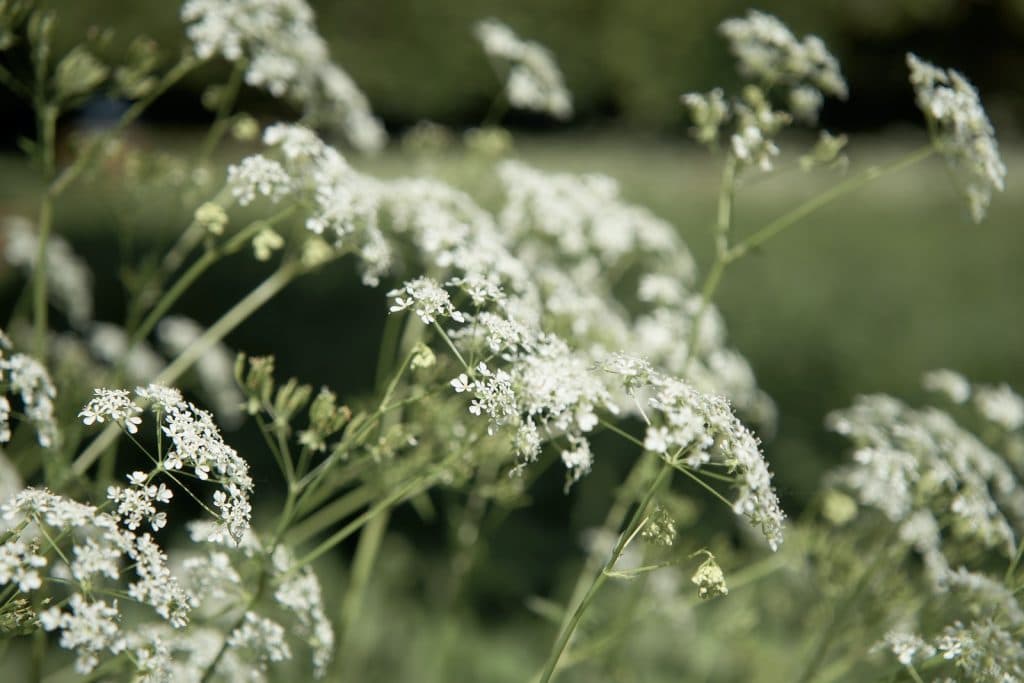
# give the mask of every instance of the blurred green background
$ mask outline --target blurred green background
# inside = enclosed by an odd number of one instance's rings
[[[753,7],[779,16],[798,35],[818,33],[840,59],[853,93],[846,105],[829,104],[824,123],[848,129],[875,128],[895,119],[916,121],[912,98],[905,84],[903,54],[910,49],[939,64],[961,69],[980,87],[997,118],[1020,118],[1024,110],[1020,73],[1024,72],[1024,0],[839,0],[811,3],[792,0],[739,1],[653,0],[336,0],[310,0],[335,58],[351,73],[392,129],[426,118],[456,125],[472,125],[483,119],[497,84],[470,31],[474,22],[492,15],[503,20],[522,35],[542,42],[555,52],[577,104],[575,123],[615,123],[645,130],[680,127],[679,93],[735,84],[731,58],[715,31],[719,22]],[[177,1],[135,0],[127,11],[123,0],[41,0],[60,12],[59,36],[66,46],[79,41],[89,26],[115,27],[124,38],[146,33],[173,56],[183,44]],[[154,115],[169,120],[203,116],[196,94],[218,71],[213,67],[167,98]],[[520,124],[549,125],[543,118],[521,117]],[[16,109],[6,106],[0,116],[16,117]],[[267,104],[250,93],[249,103]]]
[[[828,103],[822,121],[832,131],[852,131],[851,171],[891,160],[927,142],[906,80],[902,54],[909,48],[939,64],[959,68],[978,86],[993,120],[1009,171],[1006,193],[996,196],[986,223],[972,225],[939,159],[929,161],[828,206],[728,271],[719,296],[733,345],[749,358],[763,387],[779,404],[779,431],[765,445],[786,508],[797,515],[817,489],[823,472],[842,458],[842,444],[824,432],[822,418],[858,393],[882,391],[918,399],[920,373],[939,366],[959,369],[978,382],[1003,382],[1024,390],[1024,234],[1023,151],[1018,132],[1024,109],[1024,1],[844,0],[816,3],[778,0],[757,5],[785,20],[796,32],[821,34],[840,59],[852,93],[847,103]],[[625,196],[677,224],[706,272],[719,173],[718,161],[686,140],[679,93],[735,84],[731,56],[714,29],[722,19],[744,12],[748,3],[647,0],[440,0],[312,1],[335,58],[350,71],[394,133],[424,118],[461,128],[481,121],[498,86],[469,30],[474,20],[495,15],[555,52],[576,100],[578,118],[558,126],[536,116],[512,116],[517,155],[545,169],[604,172],[622,181]],[[610,492],[630,464],[610,453],[568,497],[561,495],[562,476],[552,468],[533,491],[536,505],[513,514],[493,535],[493,554],[473,573],[479,605],[502,605],[519,620],[480,631],[481,647],[495,654],[486,680],[503,680],[497,670],[520,670],[524,651],[532,664],[549,641],[548,627],[534,631],[522,609],[523,595],[556,593],[575,568],[581,531],[602,519]],[[389,283],[369,291],[343,266],[311,277],[288,289],[227,339],[230,346],[253,354],[276,353],[281,376],[293,374],[351,396],[370,387]],[[57,213],[57,229],[95,266],[98,319],[119,321],[124,311],[118,264],[179,232],[189,216],[176,197],[155,195],[128,212],[118,186],[75,193]],[[183,45],[176,2],[103,0],[53,1],[65,45],[77,41],[90,25],[113,26],[124,35],[150,34],[172,55]],[[841,173],[786,170],[765,179],[751,176],[738,195],[737,231],[745,234],[842,178]],[[198,134],[208,115],[197,103],[203,84],[222,79],[227,71],[214,65],[165,97],[131,134],[133,144],[156,150],[172,148]],[[1,94],[4,154],[0,160],[0,214],[33,213],[38,186],[12,146],[15,136],[32,132],[28,108]],[[245,254],[209,274],[177,310],[208,324],[252,287],[267,270]],[[407,544],[440,558],[442,532],[401,512],[397,527],[412,530],[390,550],[395,562],[411,561]],[[405,618],[397,638],[431,622],[413,603],[389,603],[387,594],[374,594],[366,613]],[[414,160],[395,146],[376,159],[355,160],[363,168],[389,175],[408,173]],[[251,91],[241,106],[267,121],[284,111]],[[813,142],[796,134],[783,140],[782,170]],[[374,622],[359,636],[368,643],[387,638],[388,624]],[[401,574],[385,584],[413,593],[430,589]],[[4,309],[9,310],[21,284],[4,272]],[[225,151],[225,162],[251,150],[241,146]],[[455,156],[439,164],[442,175],[459,163]]]

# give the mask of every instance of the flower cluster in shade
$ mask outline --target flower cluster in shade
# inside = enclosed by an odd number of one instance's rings
[[[478,22],[474,32],[485,52],[491,59],[506,65],[508,70],[505,82],[505,95],[512,107],[546,113],[557,119],[564,120],[570,118],[573,112],[571,96],[564,83],[562,75],[551,53],[543,46],[535,42],[521,39],[505,24],[493,18]]]
[[[285,98],[297,104],[312,121],[324,126],[340,126],[350,143],[362,151],[376,151],[386,142],[386,133],[381,123],[373,116],[367,99],[349,75],[330,59],[327,44],[316,29],[313,10],[305,0],[187,0],[181,8],[181,18],[197,55],[203,59],[220,56],[244,69],[246,84],[264,89],[275,97]]]
[[[957,180],[966,199],[973,219],[978,223],[984,218],[993,192],[1005,190],[1006,168],[1000,156],[993,127],[982,105],[977,91],[969,81],[956,70],[939,68],[908,52],[907,63],[918,106],[928,120],[930,133]]]

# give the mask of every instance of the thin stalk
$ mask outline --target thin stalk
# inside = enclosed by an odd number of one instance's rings
[[[210,248],[185,271],[164,294],[132,335],[129,350],[134,347],[145,338],[173,305],[195,281],[221,258],[236,252],[254,235],[268,223],[273,224],[290,214],[293,210],[287,209],[264,221],[254,221],[237,233],[222,246]]]
[[[223,315],[152,381],[158,384],[170,384],[187,371],[203,354],[274,297],[302,272],[302,266],[296,261],[286,261],[273,273]],[[99,434],[72,464],[71,472],[73,476],[81,476],[115,440],[120,430],[119,425],[111,424]]]
[[[540,678],[540,683],[547,683],[551,680],[560,658],[583,615],[592,602],[598,591],[608,577],[607,572],[612,571],[630,541],[639,529],[647,508],[659,488],[672,472],[671,465],[665,463],[634,512],[626,531],[620,534],[619,540],[602,569],[594,577],[586,593],[573,612],[568,622],[562,629],[553,647]]]
[[[767,224],[756,232],[735,245],[728,251],[728,262],[735,261],[819,209],[840,198],[884,176],[911,166],[929,157],[937,151],[933,144],[929,144],[894,162],[878,166],[872,166],[805,202]]]
[[[1011,582],[1021,561],[1024,556],[1024,540],[1018,541],[1018,548],[1014,557],[1008,567],[1004,577],[1004,583],[1008,588],[1012,588]]]
[[[226,132],[230,123],[230,115],[236,101],[247,65],[244,60],[239,60],[235,64],[221,97],[213,122],[200,148],[197,164],[202,165],[208,161]]]
[[[38,245],[32,283],[33,301],[33,324],[34,348],[37,359],[45,360],[46,354],[46,341],[48,326],[47,258],[46,260],[47,247],[53,224],[53,200],[49,194],[44,194],[40,202],[38,218]]]
[[[185,55],[172,67],[146,96],[134,102],[114,125],[103,134],[91,139],[76,160],[61,172],[49,187],[50,196],[56,197],[62,194],[79,178],[102,148],[104,143],[118,134],[139,118],[154,101],[201,63],[193,56]]]
[[[278,581],[284,581],[292,576],[303,567],[311,563],[346,539],[376,517],[400,502],[421,492],[431,485],[432,479],[419,479],[408,483],[395,492],[380,501],[320,544],[313,550],[295,562],[289,570],[279,577]]]
[[[694,318],[688,340],[688,345],[686,353],[686,361],[684,365],[684,375],[688,372],[690,365],[695,357],[695,352],[703,320],[728,264],[725,256],[719,254],[716,259],[702,288],[700,305]]]
[[[335,499],[329,504],[319,509],[293,528],[289,534],[295,545],[300,544],[372,501],[376,494],[375,490],[369,486],[354,489]]]
[[[729,154],[724,165],[718,198],[715,237],[716,253],[720,259],[724,258],[728,250],[728,234],[732,224],[732,209],[734,201],[736,180],[737,161],[735,155]]]
[[[339,661],[348,661],[348,652],[349,636],[353,631],[361,613],[365,591],[370,579],[390,517],[390,509],[385,509],[382,513],[369,520],[360,535],[353,562],[352,573],[342,603],[339,622],[339,630],[336,649],[336,656]]]
[[[246,603],[242,612],[233,624],[230,629],[225,632],[224,639],[214,658],[211,661],[205,670],[201,678],[201,683],[207,683],[215,673],[216,669],[227,650],[228,646],[228,640],[231,633],[241,626],[244,621],[246,615],[259,599],[265,587],[267,576],[267,571],[265,563],[260,570],[257,587],[257,589]]]
[[[873,570],[879,567],[885,567],[887,563],[883,561],[866,562],[856,582],[832,613],[832,618],[824,629],[820,631],[811,655],[797,683],[811,683],[825,659],[829,649],[838,630],[857,603],[862,593],[869,586],[876,575]],[[887,549],[896,534],[897,527],[894,526],[881,540],[875,547],[876,552]]]

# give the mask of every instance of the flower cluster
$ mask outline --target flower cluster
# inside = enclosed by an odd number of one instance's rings
[[[10,419],[15,410],[7,395],[16,396],[21,415],[35,428],[38,445],[44,448],[50,448],[56,445],[60,433],[54,415],[54,401],[58,393],[45,367],[37,360],[23,353],[6,354],[11,345],[5,334],[0,330],[0,444],[7,443],[12,437]]]
[[[614,411],[619,407],[600,377],[590,370],[613,349],[635,348],[669,371],[688,374],[700,389],[726,393],[747,413],[771,416],[770,403],[757,388],[750,367],[740,355],[724,347],[723,325],[713,306],[707,308],[691,354],[687,344],[702,306],[693,286],[697,271],[692,257],[672,225],[621,198],[617,183],[602,175],[549,174],[514,161],[497,167],[507,200],[496,218],[466,194],[435,179],[379,180],[358,172],[307,128],[277,124],[266,130],[264,141],[281,156],[284,167],[312,199],[313,209],[305,224],[316,235],[333,236],[335,248],[357,252],[371,284],[382,274],[405,271],[437,273],[436,277],[416,277],[389,293],[392,313],[411,309],[427,324],[459,323],[444,332],[467,359],[491,359],[484,363],[471,362],[451,384],[471,397],[470,412],[487,417],[490,434],[508,428],[520,465],[536,459],[545,441],[564,438],[561,456],[573,481],[590,469],[593,456],[585,436],[597,424],[596,409]],[[644,304],[637,316],[620,300],[614,283],[603,277],[602,268],[618,269],[635,284],[636,297]]]
[[[716,142],[723,127],[732,120],[734,130],[729,141],[733,156],[744,166],[755,166],[764,171],[770,171],[779,150],[773,138],[794,120],[815,126],[826,95],[846,99],[848,90],[837,60],[817,36],[809,35],[800,40],[776,17],[751,9],[746,17],[728,19],[719,26],[737,60],[739,74],[749,81],[738,98],[727,100],[720,88],[706,93],[686,93],[681,98],[693,122],[692,134],[704,145]],[[784,110],[774,110],[770,96],[780,89],[785,100]]]
[[[196,362],[195,370],[204,393],[222,424],[229,428],[235,427],[241,422],[243,397],[235,384],[233,374],[234,354],[224,343],[219,342],[208,349]],[[182,316],[168,316],[161,320],[156,329],[158,339],[170,357],[176,357],[197,341],[205,331],[201,325],[192,319]]]
[[[963,75],[954,70],[943,70],[908,52],[907,63],[918,106],[927,118],[933,139],[960,183],[975,222],[982,222],[994,191],[1004,191],[1006,168],[1000,157],[992,126],[982,106],[976,89]]]
[[[54,305],[61,309],[73,326],[80,329],[86,326],[92,320],[94,304],[92,293],[92,273],[85,261],[75,254],[70,244],[58,235],[51,235],[47,241],[45,250],[46,272],[48,291]],[[23,217],[13,216],[5,219],[3,225],[4,240],[3,255],[9,264],[30,274],[35,268],[39,253],[38,234],[29,221]]]
[[[720,24],[720,30],[729,42],[731,51],[738,61],[738,70],[742,76],[770,87],[775,86],[790,88],[789,99],[794,111],[804,111],[815,120],[823,99],[822,93],[844,99],[848,96],[848,89],[838,62],[818,36],[809,35],[800,40],[776,17],[750,9],[746,17],[729,19]]]
[[[613,354],[602,366],[635,401],[635,408],[648,424],[643,444],[645,449],[657,454],[675,467],[698,473],[703,468],[719,466],[731,477],[737,494],[732,506],[735,513],[743,516],[763,533],[773,551],[782,543],[785,516],[771,482],[772,475],[761,451],[759,441],[736,417],[728,401],[723,397],[704,394],[680,379],[655,371],[647,361],[622,354]]]
[[[330,60],[327,45],[316,29],[312,10],[305,0],[189,0],[182,6],[181,17],[198,56],[205,59],[218,55],[245,68],[245,80],[251,86],[264,88],[274,96],[287,98],[300,106],[317,124],[340,125],[350,142],[359,150],[372,151],[379,149],[386,140],[386,134],[380,122],[372,115],[367,99],[346,72]]]
[[[948,414],[936,408],[914,409],[893,398],[881,395],[859,397],[852,408],[830,414],[828,425],[855,443],[854,462],[836,473],[836,481],[853,492],[862,505],[880,510],[897,528],[900,537],[922,555],[933,581],[940,584],[949,573],[949,538],[990,548],[1012,557],[1018,544],[1016,532],[1024,522],[1024,498],[1014,473],[1003,457],[961,426]]]
[[[37,614],[39,623],[47,631],[61,631],[60,644],[77,653],[76,670],[83,675],[93,670],[104,653],[116,654],[133,648],[131,634],[120,625],[121,616],[116,602],[109,603],[96,596],[105,592],[105,584],[119,582],[129,570],[134,574],[126,595],[137,602],[150,605],[165,622],[175,629],[185,626],[197,599],[173,577],[167,565],[167,557],[149,533],[138,534],[134,507],[121,504],[112,514],[41,489],[25,488],[3,505],[3,518],[14,531],[10,539],[0,546],[0,586],[15,580],[23,593],[38,589],[52,578],[73,587],[65,606],[53,606]],[[57,540],[66,537],[70,551],[59,554],[62,564],[53,566],[45,577],[40,572],[50,564],[46,556]],[[166,494],[155,492],[155,498],[166,498]]]
[[[259,155],[244,158],[238,165],[231,165],[228,169],[228,184],[231,188],[233,195],[242,207],[251,204],[259,196],[267,197],[272,203],[277,203],[292,190],[292,178],[278,162]]]
[[[249,498],[253,485],[247,462],[224,442],[211,414],[185,401],[178,390],[157,385],[135,389],[135,394],[139,399],[152,402],[152,408],[160,420],[160,431],[170,442],[165,451],[159,455],[159,467],[171,475],[187,466],[198,480],[216,482],[221,488],[214,493],[213,502],[218,520],[214,535],[238,540],[248,528],[251,509]],[[135,433],[142,421],[142,409],[127,390],[116,390],[97,388],[93,399],[79,413],[85,425],[108,420],[118,423],[129,433]],[[164,519],[156,514],[151,501],[169,497],[169,491],[155,486],[151,489],[148,477],[133,474],[131,479],[134,489],[113,489],[108,496],[123,507],[136,527],[145,518],[156,528],[162,525]]]
[[[562,75],[550,52],[538,43],[521,39],[506,25],[495,19],[488,19],[477,23],[475,33],[488,57],[506,62],[509,66],[505,90],[509,103],[514,107],[541,112],[545,112],[558,119],[568,119],[573,111],[571,97],[563,82]]]
[[[425,277],[419,277],[404,284],[402,288],[389,291],[388,296],[393,302],[390,308],[391,313],[399,312],[411,308],[424,324],[431,325],[439,318],[450,318],[457,322],[464,322],[465,318],[462,312],[456,310],[451,302],[448,292],[435,281]]]
[[[189,524],[190,536],[203,552],[183,560],[183,582],[193,593],[204,596],[197,613],[212,620],[235,615],[237,626],[226,635],[216,632],[207,633],[213,644],[196,641],[196,632],[164,632],[163,637],[169,647],[179,653],[175,663],[181,667],[180,675],[191,681],[199,679],[190,672],[204,670],[213,664],[213,654],[222,646],[226,649],[214,672],[227,675],[248,660],[242,653],[249,653],[260,666],[293,658],[289,638],[298,638],[310,649],[315,677],[323,677],[334,655],[335,635],[324,604],[320,582],[310,567],[294,570],[295,558],[283,544],[269,549],[251,532],[245,533],[237,545],[223,546],[223,539],[211,538],[212,525],[204,520]],[[251,585],[261,580],[275,586],[270,606],[273,617],[263,614],[264,604],[251,601]],[[251,574],[253,559],[269,556],[268,575],[261,579]],[[294,623],[279,621],[285,616]]]

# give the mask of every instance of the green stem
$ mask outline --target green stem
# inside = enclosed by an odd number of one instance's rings
[[[311,563],[346,539],[370,521],[405,499],[413,496],[427,489],[432,484],[432,479],[415,479],[380,501],[320,544],[313,550],[295,562],[291,568],[277,580],[284,581],[305,566]]]
[[[59,196],[79,178],[102,148],[103,144],[117,135],[139,118],[154,101],[196,67],[200,62],[193,57],[185,55],[163,77],[155,87],[144,97],[136,101],[121,117],[116,124],[100,136],[92,138],[75,161],[61,172],[50,186],[49,191],[52,196]]]
[[[598,591],[608,577],[608,572],[612,570],[639,527],[646,509],[662,484],[671,473],[671,466],[666,462],[662,467],[634,512],[632,517],[626,528],[620,535],[619,540],[600,572],[595,575],[586,593],[573,612],[567,624],[565,624],[556,640],[538,683],[547,683],[551,680],[560,658],[583,615],[592,602]]]
[[[197,164],[201,165],[207,162],[226,132],[230,123],[230,114],[235,104],[245,71],[247,66],[245,60],[239,60],[235,64],[219,103],[214,120],[200,148]]]
[[[152,381],[157,384],[170,384],[187,371],[201,356],[275,296],[303,271],[301,265],[295,261],[286,261],[273,273],[223,315]],[[111,424],[99,434],[72,464],[71,474],[80,477],[114,441],[120,430],[119,425]]]
[[[201,683],[207,683],[211,679],[215,672],[228,647],[228,641],[231,634],[243,624],[246,615],[259,599],[266,585],[267,573],[266,565],[261,567],[258,579],[257,589],[246,603],[242,612],[233,624],[230,629],[225,632],[223,641],[215,656],[205,670],[201,678]]]
[[[36,356],[41,362],[45,362],[46,354],[48,322],[47,265],[47,246],[53,223],[53,201],[49,194],[45,194],[41,200],[38,218],[38,244],[32,285],[33,299],[33,318],[34,348]]]
[[[349,636],[353,632],[362,610],[363,600],[390,517],[390,509],[385,509],[382,513],[369,520],[360,535],[353,562],[352,573],[342,603],[339,621],[339,631],[335,650],[338,661],[349,661],[348,650]]]
[[[684,376],[688,372],[690,365],[696,356],[696,349],[703,320],[727,266],[728,262],[723,255],[718,254],[702,289],[700,306],[696,315],[693,320],[688,340],[688,346],[686,352],[686,361],[684,365]]]
[[[936,152],[935,146],[929,144],[894,162],[878,166],[872,166],[825,191],[772,221],[730,249],[728,255],[728,262],[735,261],[819,209],[849,193],[858,189],[884,176],[911,166],[929,157]]]
[[[1004,583],[1007,587],[1012,589],[1011,582],[1021,561],[1024,556],[1024,540],[1018,541],[1018,548],[1014,557],[1008,567],[1004,577]]]
[[[718,199],[715,237],[716,253],[719,259],[723,259],[728,250],[728,235],[732,222],[732,209],[734,201],[737,161],[735,156],[728,154],[722,174]]]
[[[359,488],[354,489],[335,499],[309,516],[291,530],[290,537],[297,545],[311,538],[370,502],[375,497],[376,492],[372,487],[365,485]]]
[[[236,234],[222,246],[210,248],[192,264],[162,297],[134,332],[129,345],[129,351],[145,338],[173,305],[195,281],[221,258],[236,252],[254,235],[268,223],[273,224],[293,212],[290,208],[264,221],[254,221]]]

